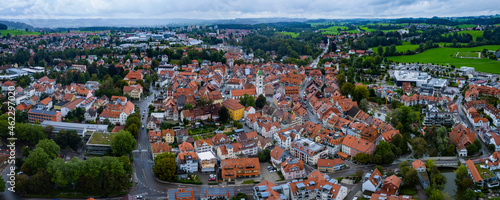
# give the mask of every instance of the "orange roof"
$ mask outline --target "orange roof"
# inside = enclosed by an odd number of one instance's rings
[[[416,159],[418,160],[415,160],[412,164],[413,168],[416,170],[420,167],[424,167],[422,168],[426,169],[425,163],[423,161]]]
[[[349,158],[349,155],[339,151],[339,152],[336,153],[341,157],[345,159]]]
[[[256,91],[255,88],[251,88],[253,89],[249,89],[233,90],[232,89],[231,94],[234,98],[234,96],[243,96],[245,94],[252,95],[256,95]]]
[[[228,99],[223,102],[223,106],[224,106],[229,109],[234,110],[244,109],[244,106],[240,104],[240,103],[233,99]]]
[[[345,162],[342,159],[338,158],[336,159],[319,159],[317,164],[319,168],[320,166],[323,167],[332,167],[336,165],[342,164]]]
[[[48,103],[49,103],[53,100],[49,97],[46,98],[39,102],[39,103],[44,105],[48,105]]]
[[[479,181],[483,182],[483,180],[480,175],[472,160],[471,161],[470,159],[466,161],[466,164],[468,168],[470,173],[472,176],[474,182],[481,182]]]
[[[372,146],[373,148],[374,144],[373,143],[366,140],[354,137],[350,135],[347,135],[344,140],[343,139],[342,145],[344,145],[357,150],[364,153],[368,153],[368,152]]]
[[[179,145],[179,149],[182,153],[182,151],[187,151],[194,150],[194,148],[192,144],[187,142],[183,142],[183,143]]]

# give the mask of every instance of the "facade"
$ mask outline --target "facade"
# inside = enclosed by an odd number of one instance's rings
[[[197,154],[199,160],[199,164],[198,165],[200,169],[200,172],[205,173],[215,173],[215,166],[217,162],[217,160],[213,152],[206,151],[208,152],[204,152],[198,153]]]
[[[256,92],[258,97],[259,95],[263,94],[263,86],[264,88],[263,79],[263,74],[261,70],[259,69],[257,73],[256,82]]]
[[[271,161],[275,167],[280,168],[277,166],[281,166],[281,163],[288,159],[290,156],[287,152],[280,147],[279,146],[275,146],[271,152]]]
[[[281,164],[281,172],[285,178],[286,180],[293,179],[297,179],[302,178],[306,175],[305,172],[304,164],[302,160],[294,159],[289,159],[282,163]]]
[[[170,144],[174,143],[175,137],[175,131],[172,129],[166,129],[161,131],[162,136],[165,141]]]
[[[293,156],[311,165],[316,165],[320,157],[324,155],[327,155],[328,151],[324,145],[314,142],[308,139],[303,138],[296,141],[292,142],[290,151],[292,155]]]
[[[198,158],[196,153],[194,152],[182,152],[178,154],[177,158],[176,162],[177,160],[178,169],[182,170],[188,173],[198,172]]]
[[[237,177],[256,177],[260,176],[260,164],[258,158],[242,158],[240,159],[226,159],[221,161],[222,177],[224,182],[234,182]]]
[[[382,180],[382,175],[378,169],[375,169],[371,174],[367,173],[365,177],[366,179],[362,185],[362,190],[363,192],[367,191],[374,192],[380,187],[383,181]]]
[[[328,173],[343,169],[345,166],[344,162],[342,159],[338,158],[336,159],[319,159],[317,165],[319,171]]]
[[[412,164],[413,168],[417,171],[419,179],[419,180],[421,184],[424,189],[428,187],[430,184],[429,178],[427,173],[427,169],[426,168],[425,163],[420,160],[416,159]]]
[[[244,114],[244,106],[237,102],[236,100],[232,99],[228,99],[221,104],[226,107],[228,110],[230,117],[234,120],[239,120],[243,118]]]
[[[172,152],[173,150],[169,143],[165,142],[157,142],[155,143],[151,143],[151,152],[153,160],[157,155],[168,152]]]
[[[28,112],[28,121],[31,123],[47,121],[61,122],[62,120],[62,116],[61,112],[57,111],[48,111],[44,110],[30,109]]]
[[[124,86],[123,91],[124,95],[129,95],[131,98],[140,99],[142,95],[143,91],[143,89],[141,85],[131,85],[129,86]]]

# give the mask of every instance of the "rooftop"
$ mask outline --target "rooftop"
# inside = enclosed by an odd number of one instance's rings
[[[88,142],[88,144],[97,144],[106,145],[110,145],[112,140],[114,136],[114,134],[106,133],[106,134],[98,132],[95,132],[91,137]]]

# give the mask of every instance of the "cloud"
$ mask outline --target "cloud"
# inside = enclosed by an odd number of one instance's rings
[[[450,16],[491,15],[500,13],[500,0],[476,0],[472,3],[468,0],[347,0],[313,0],[309,1],[299,0],[202,0],[145,0],[141,1],[133,0],[1,0],[0,5],[0,18],[21,19],[51,19],[86,18],[175,18],[198,19],[223,19],[246,18],[281,17],[297,18],[386,18],[415,17]]]

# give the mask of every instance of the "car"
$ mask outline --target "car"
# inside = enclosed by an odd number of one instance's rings
[[[215,181],[217,179],[213,178],[210,178],[207,180],[211,181]]]
[[[134,198],[138,199],[142,199],[144,197],[141,195],[136,195],[136,197]]]

